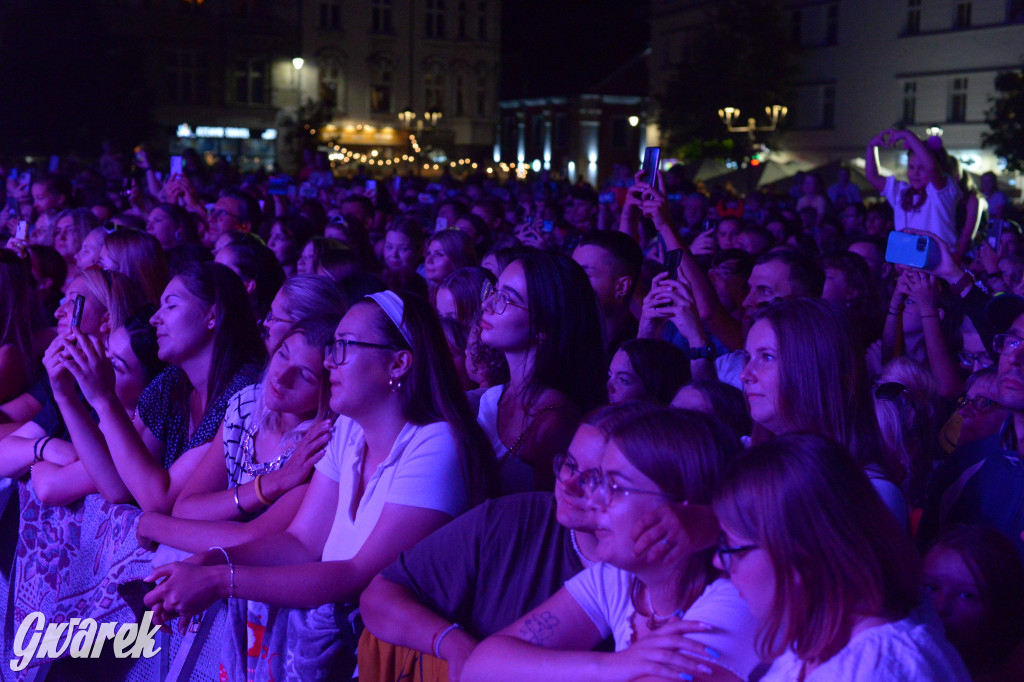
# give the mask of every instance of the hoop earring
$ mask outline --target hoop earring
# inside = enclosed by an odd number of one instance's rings
[[[393,376],[389,378],[388,385],[392,392],[398,392],[402,385],[401,379]]]

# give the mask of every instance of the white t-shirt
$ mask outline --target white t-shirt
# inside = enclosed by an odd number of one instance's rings
[[[362,473],[364,441],[363,429],[352,419],[341,415],[336,422],[324,456],[316,465],[317,470],[339,484],[339,497],[332,526],[322,554],[322,561],[347,560],[356,555],[378,522],[384,503],[392,503],[437,510],[455,517],[469,508],[469,494],[465,471],[449,424],[442,422],[419,426],[407,423],[400,432],[389,454],[370,478],[353,517],[351,509],[354,492]]]
[[[926,199],[919,209],[912,211],[904,211],[901,207],[901,193],[909,187],[908,183],[896,180],[893,175],[886,178],[882,194],[893,207],[895,230],[900,231],[910,228],[930,233],[945,241],[951,247],[955,247],[958,235],[955,220],[956,206],[960,193],[957,183],[951,178],[947,177],[945,187],[938,191],[930,181],[926,188]]]
[[[698,621],[713,626],[713,630],[686,635],[719,653],[720,658],[709,658],[745,679],[760,662],[754,650],[754,639],[761,622],[751,614],[747,605],[729,580],[721,578],[712,582],[684,614],[683,619]],[[566,582],[565,587],[588,615],[603,637],[614,635],[615,651],[622,651],[633,643],[632,619],[636,612],[631,599],[634,577],[631,573],[602,562],[589,567]]]
[[[965,682],[970,680],[970,675],[953,646],[943,637],[941,625],[932,613],[923,608],[904,619],[870,628],[857,633],[843,649],[804,678],[806,682],[906,682]],[[799,680],[802,662],[792,651],[787,651],[775,661],[760,682],[786,682]]]

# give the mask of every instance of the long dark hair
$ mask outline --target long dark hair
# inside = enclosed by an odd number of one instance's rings
[[[885,445],[875,416],[871,390],[863,354],[857,351],[852,330],[845,313],[832,304],[819,299],[789,298],[772,303],[754,313],[754,320],[764,320],[773,328],[778,341],[780,382],[779,389],[779,408],[793,431],[803,431],[821,434],[839,442],[864,466],[875,464],[897,485],[901,482],[900,468],[894,454]],[[754,428],[755,441],[763,440],[762,428]]]
[[[661,339],[630,339],[622,344],[619,349],[627,355],[631,366],[641,380],[646,398],[651,401],[663,405],[668,405],[681,387],[691,381],[690,361],[687,355],[680,348],[669,342]]]
[[[580,410],[587,411],[603,401],[606,394],[604,383],[604,370],[607,366],[597,299],[586,273],[579,264],[567,256],[531,249],[519,255],[514,262],[520,262],[525,273],[530,321],[530,336],[537,340],[533,369],[523,398],[525,407],[535,402],[538,395],[547,387],[564,393]]]
[[[32,373],[33,366],[32,359],[35,355],[32,344],[32,334],[42,317],[29,258],[21,259],[12,250],[0,249],[0,326],[0,345],[11,344],[21,350],[26,363],[26,369]]]
[[[457,442],[467,476],[467,486],[472,504],[480,503],[493,490],[496,479],[496,463],[493,449],[470,409],[466,395],[459,383],[450,352],[438,318],[426,300],[407,293],[397,293],[404,305],[402,322],[411,338],[412,343],[407,342],[399,329],[373,299],[364,299],[354,305],[371,305],[375,311],[376,327],[388,344],[400,349],[412,350],[413,362],[398,391],[403,418],[419,426],[442,421],[448,423]]]
[[[248,363],[262,364],[265,359],[265,348],[244,287],[239,277],[227,266],[214,262],[191,264],[176,276],[187,290],[206,305],[213,307],[215,316],[215,332],[213,353],[208,373],[207,405],[211,404],[214,398],[226,390],[240,367]]]

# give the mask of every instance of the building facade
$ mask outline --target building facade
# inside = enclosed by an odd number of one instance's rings
[[[472,155],[490,159],[497,130],[500,51],[500,0],[233,0],[227,3],[210,0],[107,0],[100,5],[112,37],[136,43],[154,100],[153,113],[160,132],[153,144],[174,154],[189,146],[203,153],[226,155],[244,168],[268,167],[277,163],[294,168],[298,149],[310,140],[298,140],[297,135],[310,135],[318,143],[343,144],[355,150],[377,150],[381,158],[403,155],[409,145],[409,132],[415,133],[440,156]],[[302,126],[311,121],[321,122],[318,129]]]
[[[1024,2],[1017,0],[785,0],[781,1],[791,39],[799,48],[797,76],[791,103],[784,133],[778,136],[779,152],[817,164],[837,160],[850,161],[863,156],[866,142],[883,129],[903,125],[922,135],[929,129],[941,129],[944,145],[973,172],[1000,171],[1000,163],[991,150],[981,148],[981,134],[988,129],[984,119],[997,72],[1020,68],[1024,49]],[[675,69],[694,61],[693,47],[706,15],[707,0],[654,0],[652,15],[652,92],[663,92]],[[906,162],[902,152],[883,153],[882,163],[896,170]]]

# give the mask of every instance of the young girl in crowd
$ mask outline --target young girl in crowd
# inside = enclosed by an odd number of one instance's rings
[[[754,635],[758,624],[733,586],[712,568],[713,547],[691,547],[675,562],[654,561],[635,555],[633,531],[638,519],[669,503],[708,505],[721,472],[738,446],[715,420],[695,412],[635,404],[620,408],[631,411],[607,432],[600,466],[583,483],[597,509],[595,559],[601,561],[570,580],[553,597],[478,646],[468,660],[463,677],[467,680],[520,680],[528,678],[570,680],[632,680],[645,675],[690,679],[703,670],[712,670],[703,661],[710,659],[745,679],[759,661],[754,652]],[[616,654],[588,652],[609,635],[614,637]]]
[[[864,361],[856,349],[847,318],[834,306],[820,299],[782,299],[756,312],[746,340],[746,363],[740,375],[751,416],[755,424],[752,439],[755,445],[774,435],[805,431],[825,435],[843,444],[863,466],[878,491],[901,523],[907,524],[907,506],[899,487],[905,473],[882,439],[875,416]]]
[[[90,231],[96,227],[96,218],[88,208],[77,208],[75,209],[67,209],[59,213],[56,218],[54,240],[53,246],[64,259],[68,266],[68,278],[73,279],[78,273],[81,267],[78,263],[77,255],[83,247],[83,243]]]
[[[994,528],[977,525],[955,527],[944,534],[932,545],[924,559],[924,591],[942,622],[947,639],[956,647],[975,680],[1002,680],[1021,679],[1024,669],[1020,660],[1011,660],[1011,653],[1019,646],[1024,635],[1024,621],[1019,617],[1024,610],[1024,568],[1012,542]]]
[[[276,294],[262,323],[267,351],[271,352],[278,347],[288,329],[299,320],[320,315],[340,317],[346,310],[346,303],[338,289],[330,279],[322,275],[296,275],[286,280]]]
[[[108,235],[104,241],[99,261],[100,266],[107,270],[118,272],[130,278],[139,286],[146,301],[154,305],[159,305],[160,296],[169,279],[166,257],[160,244],[156,238],[149,234],[135,230],[123,229]]]
[[[674,344],[660,339],[632,339],[623,343],[613,357],[609,367],[607,384],[608,402],[613,404],[635,400],[648,400],[664,405],[669,404],[682,386],[690,382],[690,362],[688,356]]]
[[[671,406],[698,411],[715,417],[731,430],[737,440],[748,440],[752,429],[752,423],[742,391],[729,384],[715,380],[698,380],[682,387],[671,402]]]
[[[295,268],[296,274],[317,274],[322,260],[326,254],[336,251],[348,250],[347,246],[339,240],[317,236],[313,236],[303,247]]]
[[[67,346],[73,344],[76,335],[87,334],[101,340],[105,344],[110,331],[122,327],[132,311],[136,310],[144,304],[134,283],[124,276],[95,268],[84,271],[68,285],[66,298],[56,312],[57,334],[44,355],[51,358],[62,353]],[[75,457],[75,447],[69,442],[50,383],[43,376],[32,388],[9,403],[8,408],[13,413],[25,413],[24,423],[0,443],[0,475],[18,478],[29,470],[35,461],[46,460],[61,465],[69,464]],[[83,298],[81,322],[77,328],[72,326],[73,303],[79,295]],[[73,392],[75,387],[68,385],[68,389]]]
[[[101,494],[110,501],[134,498],[142,509],[169,512],[179,493],[219,429],[229,398],[256,380],[264,350],[240,280],[228,267],[215,263],[202,263],[174,277],[162,294],[160,307],[151,319],[158,340],[159,358],[170,365],[143,391],[134,414],[129,415],[117,399],[110,382],[103,380],[101,347],[98,340],[75,329],[71,332],[77,343],[68,347],[66,365],[99,418],[99,426],[104,438],[78,453]]]
[[[191,213],[176,204],[160,203],[150,210],[146,222],[146,232],[155,237],[165,251],[186,244],[197,244],[199,240],[195,219]]]
[[[427,241],[424,260],[424,278],[427,282],[432,299],[436,295],[437,289],[445,279],[457,269],[477,265],[478,260],[471,239],[467,233],[457,229],[446,229],[435,234]]]
[[[187,481],[173,508],[173,516],[150,511],[139,519],[139,536],[179,549],[200,553],[213,545],[233,545],[286,529],[301,501],[315,463],[322,457],[331,424],[329,374],[324,368],[324,352],[341,315],[333,317],[307,317],[292,325],[272,352],[262,382],[242,389],[230,399],[221,428]]]
[[[295,215],[277,217],[271,227],[267,244],[277,259],[287,277],[297,274],[297,264],[304,244],[308,243],[313,237],[313,226],[306,218]]]
[[[262,640],[271,674],[278,680],[289,674],[304,679],[329,668],[339,645],[333,612],[334,603],[354,603],[369,581],[401,551],[468,508],[485,494],[486,442],[473,420],[456,377],[436,318],[425,302],[383,291],[355,304],[339,323],[325,361],[332,382],[331,409],[340,414],[325,455],[288,530],[225,550],[215,549],[157,570],[150,578],[164,581],[145,598],[159,621],[200,612],[217,599],[231,597],[302,609],[322,608],[327,624],[272,608],[259,628],[267,628]],[[246,632],[236,632],[229,677],[245,677],[246,665],[264,664],[246,657]],[[303,651],[294,646],[299,635],[307,642]],[[325,512],[333,518],[333,524],[323,524]],[[327,629],[326,641],[315,637]]]
[[[461,267],[447,276],[437,288],[435,299],[435,307],[440,317],[454,318],[468,329],[478,315],[481,305],[481,292],[487,283],[494,284],[497,278],[489,271],[481,267]]]
[[[940,625],[928,611],[919,608],[919,561],[907,537],[880,500],[859,465],[840,445],[822,436],[805,434],[781,436],[750,450],[730,469],[715,494],[714,509],[724,533],[716,562],[749,605],[751,613],[764,622],[757,638],[757,651],[763,661],[774,661],[761,682],[876,682],[918,680],[961,682],[970,678],[954,648],[943,638]]]
[[[56,407],[60,413],[56,416],[56,430],[48,428],[48,435],[66,436],[72,442],[76,459],[64,467],[44,460],[34,464],[31,473],[34,492],[45,505],[66,505],[98,490],[82,461],[77,458],[78,447],[87,451],[98,440],[102,440],[96,420],[73,386],[73,376],[67,371],[65,362],[68,351],[64,345],[52,348],[43,360],[48,373]],[[115,329],[108,338],[106,356],[109,365],[107,380],[113,379],[114,393],[126,413],[133,414],[143,390],[166,366],[157,356],[157,344],[155,331],[148,321],[155,309],[147,304],[131,315],[122,327]],[[45,419],[52,411],[51,407],[40,416]]]
[[[927,232],[945,242],[952,251],[956,247],[958,240],[956,229],[955,212],[959,191],[957,183],[945,173],[937,153],[910,131],[906,130],[889,129],[881,132],[870,141],[867,148],[865,174],[867,181],[893,206],[895,230],[900,231],[910,228]],[[878,147],[896,147],[901,141],[908,155],[907,182],[898,181],[895,176],[883,177],[879,172]]]
[[[504,353],[509,367],[509,383],[489,389],[480,396],[478,418],[500,463],[503,493],[552,488],[551,459],[569,444],[580,414],[602,399],[601,375],[596,370],[605,363],[596,297],[582,268],[569,257],[534,250],[521,255],[501,272],[496,288],[485,289],[483,297],[480,341]]]

